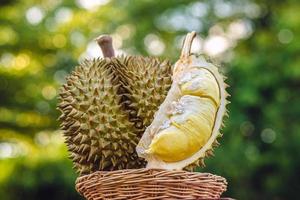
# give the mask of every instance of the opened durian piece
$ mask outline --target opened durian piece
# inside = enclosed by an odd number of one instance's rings
[[[59,96],[59,103],[58,108],[62,113],[60,117],[61,125],[69,151],[75,167],[80,174],[88,174],[98,170],[113,170],[135,168],[140,168],[145,166],[145,161],[137,156],[135,148],[144,131],[146,126],[150,125],[154,114],[166,96],[171,84],[171,64],[167,61],[160,61],[155,58],[146,58],[139,56],[124,56],[114,57],[111,38],[107,36],[97,39],[105,57],[91,60],[87,60],[82,63],[67,77],[67,81],[61,88]]]
[[[193,32],[187,35],[184,42],[180,59],[176,63],[173,70],[171,87],[164,101],[160,106],[150,126],[148,126],[136,149],[139,156],[145,158],[148,163],[147,167],[152,168],[175,169],[192,168],[196,166],[202,166],[204,157],[212,153],[213,146],[217,144],[217,139],[220,135],[219,131],[222,125],[222,121],[223,117],[226,113],[227,95],[225,89],[227,85],[224,82],[224,78],[219,72],[217,67],[205,60],[203,56],[190,53],[192,42],[196,34]]]

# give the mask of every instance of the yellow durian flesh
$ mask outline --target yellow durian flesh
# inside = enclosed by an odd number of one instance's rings
[[[188,95],[184,95],[177,104],[182,105],[183,113],[173,115],[170,119],[170,121],[166,121],[165,123],[168,127],[160,131],[153,139],[147,152],[156,156],[160,159],[166,162],[174,162],[182,160],[192,155],[202,147],[206,143],[210,136],[214,122],[214,117],[217,109],[214,103],[208,98],[204,98]]]
[[[220,100],[219,87],[213,74],[206,69],[202,68],[198,69],[197,68],[190,71],[190,72],[186,74],[182,77],[180,82],[179,82],[182,94],[185,95],[191,95],[210,98],[216,105],[217,106],[219,106],[220,102]]]

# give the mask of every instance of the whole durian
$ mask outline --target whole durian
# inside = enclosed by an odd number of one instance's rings
[[[61,88],[58,108],[62,113],[60,117],[61,125],[69,151],[75,167],[80,174],[87,174],[99,170],[112,170],[145,167],[145,161],[137,156],[135,148],[146,127],[151,123],[155,112],[163,101],[171,85],[171,66],[169,62],[163,60],[162,62],[155,58],[146,58],[138,56],[127,56],[113,57],[114,53],[111,50],[111,39],[107,36],[97,39],[105,57],[92,60],[86,60],[82,63],[67,77],[66,82]]]
[[[196,34],[193,32],[188,34],[185,39],[180,59],[176,63],[173,70],[172,79],[172,85],[164,101],[157,112],[153,121],[147,128],[137,147],[138,154],[146,159],[148,163],[147,167],[169,169],[192,169],[196,166],[204,166],[203,159],[212,154],[213,147],[218,144],[216,139],[221,136],[219,131],[223,123],[223,116],[227,114],[226,109],[227,99],[228,95],[225,89],[227,86],[224,82],[224,77],[219,72],[217,67],[208,61],[201,55],[197,55],[190,53],[192,42]]]

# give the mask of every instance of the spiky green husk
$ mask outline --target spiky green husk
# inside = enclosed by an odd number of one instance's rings
[[[155,113],[160,105],[164,100],[171,86],[172,82],[171,75],[172,71],[170,62],[166,61],[161,62],[157,58],[153,58],[137,56],[129,56],[120,59],[126,67],[117,67],[119,64],[115,64],[117,70],[123,80],[122,82],[124,86],[128,91],[131,95],[132,102],[130,106],[136,108],[137,114],[136,112],[137,117],[143,120],[143,129],[151,124]]]
[[[62,114],[60,118],[62,122],[61,127],[64,132],[70,155],[75,167],[80,174],[87,174],[99,170],[112,170],[144,167],[145,162],[138,157],[135,151],[135,148],[144,130],[146,124],[149,123],[160,104],[163,101],[168,90],[167,85],[170,85],[170,81],[171,65],[167,62],[160,63],[157,59],[134,57],[129,56],[109,59],[99,59],[90,61],[86,61],[76,68],[67,79],[67,83],[62,86],[60,93],[60,102],[58,107]],[[144,101],[138,104],[140,98]],[[143,91],[141,94],[137,91]]]

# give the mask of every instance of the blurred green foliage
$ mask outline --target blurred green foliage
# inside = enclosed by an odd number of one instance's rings
[[[176,0],[162,1],[146,0],[142,1],[132,0],[79,0],[75,1],[29,0],[25,1],[13,0],[0,1],[0,155],[0,199],[81,199],[74,189],[75,174],[72,169],[72,163],[68,160],[66,148],[56,120],[59,114],[56,108],[58,87],[64,82],[64,78],[82,59],[100,56],[100,50],[92,39],[100,34],[107,33],[112,34],[117,53],[152,55],[170,59],[174,63],[178,57],[183,36],[189,31],[195,30],[200,34],[193,49],[207,54],[220,64],[220,68],[228,77],[230,100],[230,116],[225,123],[224,136],[220,147],[216,149],[215,156],[206,160],[207,167],[200,170],[217,174],[228,178],[229,188],[225,195],[240,199],[295,199],[300,188],[300,122],[300,55],[300,2],[296,0],[280,1],[272,0],[268,1],[234,0],[193,1]]]

